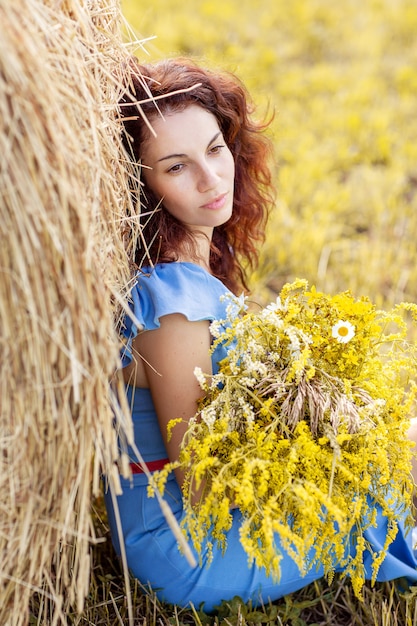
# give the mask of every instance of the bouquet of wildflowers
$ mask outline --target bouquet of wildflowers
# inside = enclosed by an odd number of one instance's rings
[[[179,464],[185,469],[187,478],[184,488],[186,513],[185,526],[196,547],[216,542],[225,547],[226,534],[232,523],[231,509],[238,506],[242,514],[241,542],[250,560],[280,578],[280,553],[276,545],[276,537],[297,562],[302,573],[322,563],[329,577],[337,560],[351,577],[355,593],[360,596],[363,583],[363,552],[367,548],[363,532],[375,524],[377,503],[389,522],[384,550],[373,555],[374,578],[389,546],[396,536],[398,515],[412,508],[411,448],[406,435],[415,400],[417,364],[415,344],[408,340],[407,310],[417,318],[417,306],[403,303],[389,312],[380,311],[366,298],[355,300],[349,292],[331,296],[309,289],[306,281],[300,280],[283,288],[276,302],[257,312],[242,311],[237,317],[232,305],[226,324],[213,323],[214,346],[221,342],[229,345],[228,357],[221,363],[219,373],[208,378],[199,370],[196,374],[205,393],[200,403],[199,412],[191,421],[183,443]],[[346,548],[349,541],[356,542],[356,557],[346,556]],[[192,504],[191,494],[198,488],[202,494],[198,504]],[[159,474],[159,486],[163,484],[171,465]]]

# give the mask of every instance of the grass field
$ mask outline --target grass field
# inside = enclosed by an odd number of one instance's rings
[[[417,2],[411,0],[265,0],[259,3],[254,0],[193,0],[192,4],[177,0],[156,0],[147,4],[138,0],[123,0],[123,10],[138,39],[157,36],[146,44],[147,54],[138,47],[137,56],[152,59],[185,53],[238,73],[252,93],[260,116],[275,114],[270,130],[275,146],[274,170],[278,196],[258,270],[252,277],[253,292],[259,300],[269,301],[286,281],[302,276],[324,291],[352,290],[356,296],[367,295],[380,306],[417,298]],[[401,593],[395,585],[383,584],[366,588],[363,603],[355,599],[348,583],[337,579],[330,585],[321,582],[257,612],[235,600],[222,606],[216,617],[162,605],[132,579],[131,590],[135,625],[196,624],[249,625],[263,623],[294,626],[315,625],[352,626],[417,626],[416,598],[412,592]],[[95,532],[106,540],[93,547],[93,576],[84,614],[68,616],[68,624],[114,626],[128,623],[127,599],[121,571],[110,545],[102,501],[96,501]],[[36,595],[32,603],[31,624],[49,624],[46,608]]]

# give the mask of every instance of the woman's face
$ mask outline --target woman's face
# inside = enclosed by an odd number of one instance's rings
[[[156,137],[152,136],[144,142],[142,154],[143,174],[146,183],[163,204],[166,210],[192,230],[203,232],[211,237],[213,228],[225,223],[232,215],[235,171],[233,156],[225,142],[217,121],[214,115],[197,105],[192,104],[184,110],[167,114],[164,118],[158,117],[152,118],[152,126],[156,133]]]

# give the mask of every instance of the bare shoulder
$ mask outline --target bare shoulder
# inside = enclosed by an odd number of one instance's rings
[[[210,343],[209,320],[189,321],[183,314],[175,313],[160,317],[160,328],[139,333],[133,342],[132,349],[133,361],[124,371],[124,379],[138,387],[150,387],[150,378],[164,376],[165,380],[183,376],[192,372],[196,366],[204,367],[205,371],[211,368],[211,363],[209,355]]]

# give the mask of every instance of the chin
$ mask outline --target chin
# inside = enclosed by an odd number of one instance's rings
[[[222,211],[222,214],[218,216],[218,222],[216,225],[216,226],[220,226],[228,222],[231,217],[233,212],[231,207],[230,209],[226,211]]]

